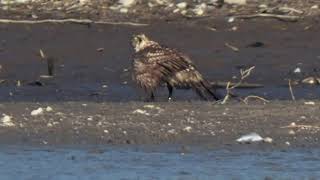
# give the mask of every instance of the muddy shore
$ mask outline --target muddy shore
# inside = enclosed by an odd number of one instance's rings
[[[40,24],[34,25],[0,24],[1,43],[0,48],[1,67],[0,80],[4,80],[0,85],[0,113],[12,116],[13,127],[0,126],[0,144],[40,144],[44,145],[97,144],[200,144],[215,148],[219,147],[240,146],[234,141],[242,135],[252,132],[274,139],[272,143],[258,143],[259,147],[281,148],[286,147],[305,147],[318,146],[319,126],[319,86],[301,84],[293,87],[297,102],[292,101],[288,88],[288,79],[299,81],[309,76],[317,76],[317,67],[320,67],[319,52],[320,43],[319,24],[313,20],[294,23],[281,22],[276,20],[251,21],[238,21],[229,24],[224,18],[209,22],[201,21],[190,21],[190,23],[172,23],[162,22],[143,27],[115,25]],[[133,52],[129,42],[131,36],[136,33],[145,33],[157,41],[168,46],[177,48],[190,56],[206,78],[211,81],[236,81],[239,77],[239,69],[252,66],[256,67],[247,82],[263,84],[264,88],[236,90],[241,96],[252,95],[259,95],[271,101],[265,105],[259,101],[252,101],[247,105],[241,102],[232,101],[225,105],[199,101],[191,90],[178,90],[175,94],[175,102],[166,102],[166,91],[161,88],[157,94],[157,102],[152,104],[143,102],[143,93],[136,88],[130,77],[130,58]],[[38,56],[40,48],[47,55],[56,59],[54,78],[43,78],[47,73],[47,63]],[[46,108],[48,105],[54,110],[37,116],[30,116],[31,111],[40,107]],[[227,43],[240,49],[236,52],[225,45]],[[298,66],[303,72],[298,74],[292,73]],[[306,101],[314,101],[316,105],[305,105]],[[296,127],[285,127],[295,122]],[[259,47],[253,46],[258,42],[263,44]],[[218,91],[224,96],[224,88]]]
[[[142,144],[146,145],[161,144],[200,145],[212,148],[245,147],[276,148],[299,147],[318,147],[320,130],[318,101],[313,105],[307,105],[302,101],[295,102],[283,101],[275,101],[266,105],[255,103],[249,105],[239,104],[233,104],[223,105],[193,101],[195,102],[151,103],[136,102],[118,103],[67,102],[57,103],[1,103],[0,111],[12,117],[11,122],[15,125],[8,127],[1,126],[0,144],[58,145],[131,144]],[[254,131],[263,137],[272,138],[272,143],[258,143],[239,145],[235,139]],[[54,110],[35,116],[30,115],[31,111],[40,107],[45,108],[49,106]]]

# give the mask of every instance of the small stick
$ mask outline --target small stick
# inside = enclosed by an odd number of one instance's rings
[[[249,75],[250,77],[251,71],[256,67],[254,66],[253,66],[245,70],[240,69],[242,70],[240,70],[241,79],[235,84],[231,86],[230,87],[231,82],[228,82],[226,89],[227,93],[222,102],[221,103],[221,104],[225,104],[230,97],[232,96],[231,94],[231,90],[234,89],[242,84],[244,79],[246,79]]]
[[[257,14],[249,15],[245,15],[233,16],[236,18],[247,19],[261,17],[271,18],[275,18],[280,20],[292,22],[296,22],[296,21],[301,18],[298,16],[282,15],[271,14],[265,13],[261,13]]]
[[[54,74],[54,63],[55,59],[51,57],[47,58],[48,75],[50,76],[53,76]]]
[[[239,48],[236,47],[229,44],[230,43],[225,43],[225,45],[231,49],[236,52],[239,52]]]
[[[248,104],[248,100],[251,98],[255,98],[260,100],[264,102],[265,103],[267,103],[271,101],[267,100],[266,99],[259,96],[251,95],[248,96],[242,101],[246,104]]]
[[[296,100],[294,95],[293,92],[291,84],[291,80],[289,79],[288,81],[290,93],[293,101],[295,101]]]
[[[121,22],[103,21],[95,21],[88,19],[52,19],[34,20],[18,20],[4,19],[0,19],[0,23],[5,23],[24,24],[32,24],[51,23],[66,23],[85,24],[106,24],[117,25],[121,25],[140,26],[148,26],[149,24],[138,23],[130,22]]]

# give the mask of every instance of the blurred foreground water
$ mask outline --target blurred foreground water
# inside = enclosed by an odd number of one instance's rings
[[[4,180],[15,179],[51,179],[60,180],[93,179],[97,180],[114,179],[134,179],[138,180],[151,179],[200,179],[202,180],[211,179],[314,179],[320,178],[320,149],[315,149],[269,150],[214,150],[195,148],[182,149],[177,147],[169,146],[135,147],[131,146],[115,147],[100,147],[96,148],[88,147],[83,148],[65,147],[61,148],[51,147],[43,147],[39,148],[29,147],[12,146],[8,147],[2,147],[0,151],[0,179]]]

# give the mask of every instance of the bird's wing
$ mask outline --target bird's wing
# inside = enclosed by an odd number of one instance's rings
[[[160,75],[161,73],[163,77],[169,76],[181,71],[185,70],[189,68],[195,68],[191,60],[185,55],[181,53],[176,50],[164,47],[149,47],[151,48],[146,48],[143,53],[140,54],[144,57],[139,59],[142,60],[147,64],[153,64],[154,66],[153,70],[155,71],[159,71]]]

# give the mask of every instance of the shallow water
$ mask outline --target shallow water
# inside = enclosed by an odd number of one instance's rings
[[[320,175],[320,150],[300,149],[282,151],[278,150],[263,151],[245,150],[234,151],[224,150],[212,150],[194,149],[190,148],[182,154],[181,148],[169,147],[146,147],[142,148],[134,147],[70,148],[51,148],[9,147],[2,147],[0,151],[0,179],[4,180],[11,179],[55,179],[64,180],[87,179],[103,180],[108,179],[190,179],[199,179],[203,180],[210,179],[304,179],[317,179]]]

